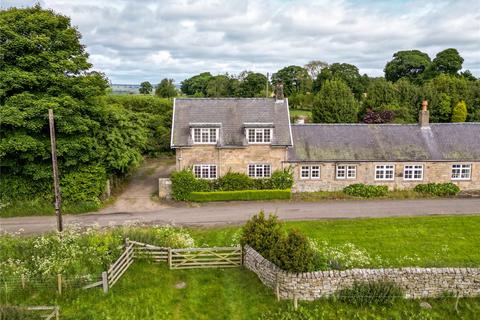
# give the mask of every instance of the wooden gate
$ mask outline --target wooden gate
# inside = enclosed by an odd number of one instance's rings
[[[210,248],[199,248],[177,249],[171,249],[169,252],[169,265],[171,269],[180,269],[203,268],[215,268],[238,267],[242,265],[242,251],[241,247],[214,247]]]

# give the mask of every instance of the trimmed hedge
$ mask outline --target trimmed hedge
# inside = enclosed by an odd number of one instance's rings
[[[346,187],[343,190],[344,193],[351,196],[367,198],[375,197],[379,197],[387,195],[388,191],[388,187],[387,186],[379,185],[367,185],[359,183],[360,184],[353,184]]]
[[[453,196],[460,192],[460,188],[456,185],[455,184],[450,182],[451,183],[436,183],[420,184],[416,186],[415,185],[414,191],[416,192],[438,196]]]
[[[274,189],[276,190],[253,190],[231,191],[223,191],[201,192],[191,192],[189,196],[188,195],[188,200],[198,202],[221,201],[233,201],[256,200],[262,200],[285,199],[291,199],[291,190],[289,189],[280,190]]]

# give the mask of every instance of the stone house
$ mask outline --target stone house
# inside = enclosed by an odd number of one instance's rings
[[[480,189],[480,123],[442,123],[430,124],[426,101],[419,117],[419,124],[291,124],[287,99],[280,94],[275,98],[185,98],[175,99],[172,126],[171,147],[176,150],[176,170],[191,168],[198,178],[215,179],[230,171],[245,173],[253,178],[268,178],[273,171],[292,166],[295,180],[293,191],[341,190],[345,186],[355,183],[387,185],[391,189],[409,189],[420,183],[441,182],[453,182],[464,190]]]

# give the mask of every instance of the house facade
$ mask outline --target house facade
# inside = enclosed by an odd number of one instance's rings
[[[358,183],[387,185],[391,189],[410,189],[421,183],[439,182],[453,182],[464,190],[480,189],[480,123],[458,123],[430,124],[426,102],[420,114],[418,124],[291,124],[287,100],[280,95],[275,98],[222,98],[174,99],[171,145],[176,151],[176,170],[190,168],[197,178],[215,179],[230,171],[244,173],[253,178],[267,178],[273,171],[289,167],[293,168],[295,182],[293,192],[340,190],[351,184]]]

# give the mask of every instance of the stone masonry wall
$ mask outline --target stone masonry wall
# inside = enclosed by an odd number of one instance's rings
[[[253,145],[243,148],[221,148],[206,145],[208,146],[195,146],[191,148],[184,148],[176,149],[176,167],[178,171],[196,164],[214,164],[218,166],[218,175],[219,177],[230,171],[248,174],[248,164],[270,164],[272,172],[283,168],[283,163],[286,159],[286,147],[272,147],[268,145]]]
[[[480,296],[480,268],[401,268],[379,269],[356,269],[341,271],[322,271],[294,274],[282,270],[266,259],[253,249],[247,246],[244,249],[244,267],[256,273],[264,285],[276,291],[282,299],[312,300],[333,294],[337,291],[352,285],[354,281],[369,281],[386,280],[395,282],[403,289],[406,298],[438,297],[445,292],[452,292],[462,297]]]
[[[375,185],[384,185],[388,186],[390,190],[399,189],[413,189],[417,184],[432,183],[439,183],[452,182],[459,186],[461,190],[476,190],[480,189],[480,162],[396,162],[392,163],[378,162],[369,162],[355,163],[357,170],[356,179],[336,179],[336,164],[352,164],[354,163],[331,162],[329,163],[309,163],[304,165],[320,165],[320,179],[300,179],[300,172],[302,164],[293,164],[295,184],[291,191],[296,192],[331,191],[341,190],[346,186],[356,183],[361,183]],[[451,180],[451,167],[453,163],[458,164],[472,164],[472,168],[471,179],[466,181]],[[375,165],[392,164],[395,166],[395,177],[393,181],[375,181]],[[423,181],[407,181],[403,179],[404,166],[407,165],[423,165],[424,171]]]

